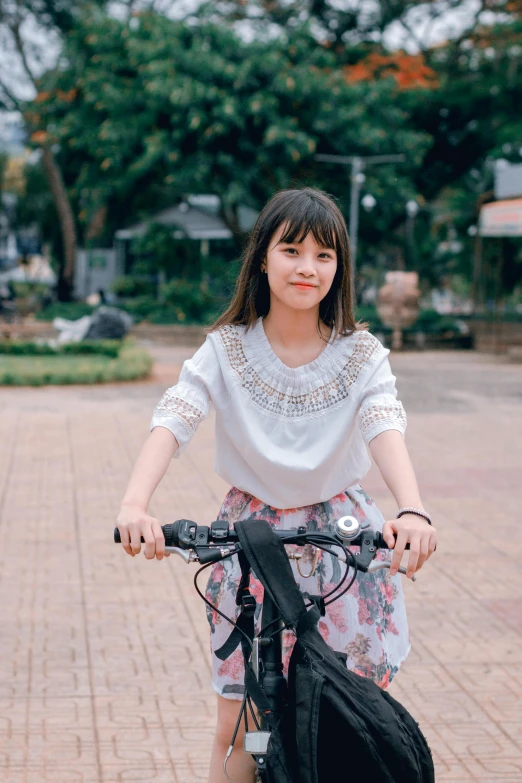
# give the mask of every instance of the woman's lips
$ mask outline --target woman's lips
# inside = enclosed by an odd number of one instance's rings
[[[317,287],[315,285],[300,283],[293,283],[292,285],[297,288],[302,289],[308,290],[309,289],[313,289]]]

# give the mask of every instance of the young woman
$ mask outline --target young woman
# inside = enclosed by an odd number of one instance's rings
[[[252,232],[231,306],[212,327],[204,345],[184,364],[178,384],[167,391],[154,411],[151,433],[135,465],[117,522],[124,550],[133,556],[140,552],[140,536],[144,537],[146,558],[164,557],[164,542],[159,522],[147,514],[147,506],[173,455],[180,456],[213,403],[216,413],[216,472],[232,486],[218,516],[232,523],[245,518],[263,518],[282,528],[299,526],[330,531],[338,518],[350,514],[380,530],[394,552],[390,570],[361,575],[348,594],[328,607],[319,631],[333,648],[348,654],[348,667],[386,687],[409,652],[409,636],[398,567],[409,542],[408,578],[418,570],[435,549],[437,535],[423,506],[404,440],[406,415],[397,395],[386,348],[354,320],[351,303],[349,240],[344,220],[333,200],[321,191],[309,188],[278,192],[263,209]],[[222,768],[243,693],[243,667],[240,649],[223,662],[213,654],[228,636],[232,627],[215,612],[209,612],[214,688],[218,695],[218,722],[208,783],[226,783]],[[296,581],[311,594],[328,591],[341,577],[338,560],[308,547],[298,569],[292,560]],[[240,574],[236,557],[213,566],[207,588],[208,599],[229,617],[237,616],[235,597]],[[399,507],[398,518],[386,521],[359,483],[370,467],[367,445]],[[254,765],[239,739],[227,766],[228,776],[239,783],[254,781]],[[287,633],[283,651],[286,665],[291,651],[292,637]],[[262,600],[262,588],[254,579],[250,591]]]

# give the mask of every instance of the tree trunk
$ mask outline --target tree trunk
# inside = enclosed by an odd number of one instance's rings
[[[77,237],[74,217],[69,198],[65,187],[60,169],[54,158],[52,151],[49,146],[43,146],[42,151],[42,163],[54,201],[58,216],[63,240],[64,258],[63,265],[60,270],[58,285],[58,297],[60,301],[68,301],[72,298],[74,285],[74,275],[77,246]]]

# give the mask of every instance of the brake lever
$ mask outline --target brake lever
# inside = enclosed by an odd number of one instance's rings
[[[392,566],[390,562],[382,561],[375,561],[371,562],[367,568],[367,572],[369,573],[384,569],[388,569]],[[403,566],[399,566],[398,571],[402,574],[407,575],[407,569]],[[416,574],[413,574],[412,581],[416,581]]]
[[[204,546],[196,549],[185,549],[178,547],[165,546],[165,553],[176,554],[182,558],[187,563],[197,562],[203,564],[219,562],[225,558],[237,553],[240,548],[236,545],[231,547],[216,546],[212,547],[208,547]]]
[[[177,547],[165,546],[165,553],[173,554],[177,554],[179,556],[187,563],[199,561],[199,559],[195,552],[191,550],[187,550]]]

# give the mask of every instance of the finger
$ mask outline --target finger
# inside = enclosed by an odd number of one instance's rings
[[[144,554],[146,559],[154,559],[156,552],[156,540],[153,532],[151,522],[143,522],[141,528],[141,535],[143,536],[145,544],[144,549]]]
[[[422,535],[420,543],[420,552],[416,570],[420,570],[429,556],[429,544],[431,536],[428,530],[427,533]]]
[[[141,532],[139,527],[136,523],[129,526],[130,542],[131,550],[134,555],[139,554],[141,550]]]
[[[390,573],[392,576],[396,574],[400,565],[402,557],[404,553],[406,545],[408,541],[408,534],[405,530],[400,530],[397,536],[393,556],[391,562],[390,569]]]
[[[130,544],[130,538],[128,530],[126,527],[122,526],[121,528],[118,528],[120,535],[120,540],[123,548],[126,553],[133,556],[133,553]]]
[[[417,566],[420,554],[421,539],[421,535],[417,533],[418,534],[410,534],[410,552],[408,560],[407,573],[407,578],[411,578],[414,574],[417,569]]]
[[[165,555],[165,540],[163,532],[160,523],[156,520],[154,520],[151,525],[153,534],[155,539],[155,549],[156,559],[161,560]]]
[[[437,544],[437,532],[434,528],[431,532],[431,533],[429,541],[428,554],[428,559],[433,554],[436,548]]]
[[[395,545],[395,540],[393,523],[390,521],[386,521],[383,526],[382,530],[382,534],[383,538],[387,545],[389,549],[393,549]]]

